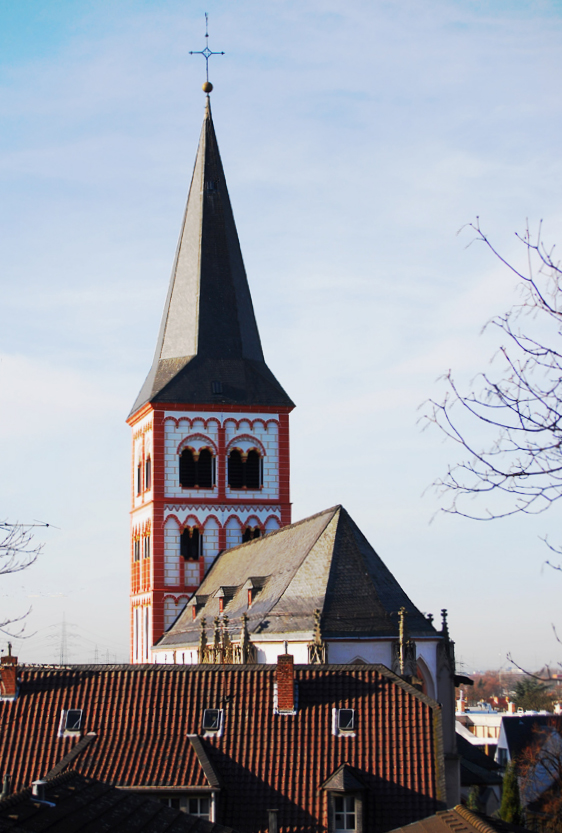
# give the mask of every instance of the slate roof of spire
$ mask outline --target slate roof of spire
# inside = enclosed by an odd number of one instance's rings
[[[398,611],[403,605],[407,612],[406,625],[411,636],[438,637],[437,632],[429,620],[414,605],[343,507],[336,506],[274,532],[226,551],[219,555],[197,592],[197,597],[206,597],[206,604],[198,606],[195,621],[192,613],[193,599],[172,627],[158,643],[158,648],[189,646],[198,643],[202,617],[206,617],[207,627],[218,614],[220,587],[236,585],[236,591],[224,610],[233,628],[237,628],[243,613],[247,614],[248,632],[256,638],[266,634],[313,633],[315,608],[321,610],[321,629],[324,637],[398,637]],[[248,609],[248,580],[257,575],[266,578]]]
[[[222,403],[284,407],[295,406],[266,365],[264,358],[211,114],[209,101],[205,114],[193,175],[152,367],[131,411],[131,415],[148,402],[193,403]]]

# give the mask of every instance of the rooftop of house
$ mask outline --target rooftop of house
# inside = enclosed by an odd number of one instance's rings
[[[108,833],[202,833],[234,833],[231,828],[216,824],[165,805],[161,802],[143,794],[115,788],[94,779],[70,770],[45,782],[43,791],[38,797],[29,787],[0,800],[0,830],[16,833],[73,833],[78,830],[84,833],[99,833],[100,829]]]
[[[511,759],[515,757],[527,746],[532,742],[534,733],[539,729],[549,726],[550,722],[554,719],[553,716],[545,714],[518,714],[514,715],[503,715],[501,725],[500,736],[498,742],[498,747],[507,748]]]
[[[399,637],[399,609],[405,607],[407,630],[412,637],[441,638],[431,622],[412,602],[343,507],[335,506],[296,523],[226,551],[219,555],[198,590],[178,619],[157,645],[157,650],[182,646],[195,646],[199,641],[203,618],[207,627],[220,612],[219,599],[225,596],[224,588],[229,588],[228,602],[223,608],[234,634],[242,627],[242,616],[247,615],[247,630],[255,639],[282,638],[280,634],[302,634],[310,639],[316,624],[315,610],[320,612],[320,628],[323,637]],[[250,605],[247,591],[253,589]]]
[[[494,760],[461,734],[457,734],[457,749],[460,756],[461,770],[461,786],[501,785],[503,780],[502,771],[500,767]]]
[[[125,788],[148,788],[152,793],[167,794],[171,790],[220,793],[221,817],[217,819],[242,832],[267,828],[269,807],[279,808],[279,829],[305,829],[322,816],[322,786],[345,763],[354,777],[365,785],[377,829],[383,830],[436,811],[445,794],[442,760],[441,714],[439,705],[382,666],[294,666],[295,714],[275,713],[277,666],[94,665],[61,667],[19,666],[17,698],[0,701],[0,758],[17,791],[38,779],[53,778],[70,767],[84,776]],[[354,709],[353,732],[334,732],[335,709]],[[209,709],[219,709],[216,731],[204,729]]]
[[[493,818],[468,810],[464,805],[458,805],[454,808],[438,812],[432,816],[413,823],[405,827],[390,831],[390,833],[427,833],[526,833],[526,828],[508,823],[500,819]]]

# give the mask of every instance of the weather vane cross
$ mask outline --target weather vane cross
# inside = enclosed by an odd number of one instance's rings
[[[219,52],[210,50],[208,44],[208,40],[209,36],[208,31],[208,14],[205,12],[206,28],[206,32],[205,36],[206,40],[205,48],[200,51],[190,51],[189,55],[200,54],[205,58],[206,64],[206,81],[203,85],[203,92],[210,93],[214,87],[209,81],[208,63],[209,59],[212,55],[225,55],[223,51]]]

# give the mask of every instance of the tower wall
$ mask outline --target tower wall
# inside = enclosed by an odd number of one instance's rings
[[[219,552],[241,543],[245,529],[261,535],[291,523],[288,408],[258,407],[244,409],[237,405],[148,404],[129,420],[133,430],[131,536],[131,662],[152,662],[151,647],[173,623],[197,588]],[[185,487],[180,482],[180,457],[185,448],[196,456],[205,448],[212,453],[215,482],[211,488]],[[228,458],[234,449],[244,458],[252,449],[260,455],[260,488],[232,488],[228,482]],[[199,534],[199,552],[186,558],[181,549],[182,534]]]

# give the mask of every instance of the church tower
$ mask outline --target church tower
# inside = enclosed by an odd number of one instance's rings
[[[294,405],[265,363],[207,96],[205,115],[192,180],[152,367],[126,422],[132,427],[131,594],[131,662],[152,662],[151,647],[175,621],[220,551],[291,523],[289,473],[289,414]]]

